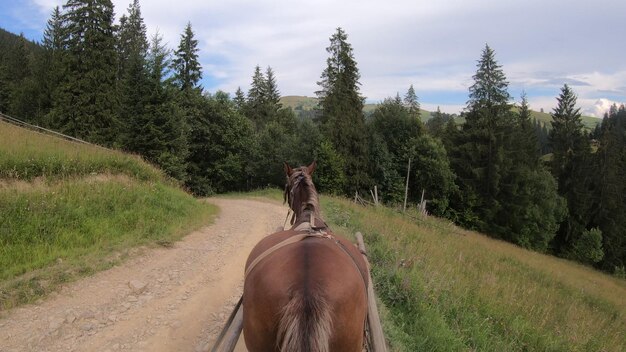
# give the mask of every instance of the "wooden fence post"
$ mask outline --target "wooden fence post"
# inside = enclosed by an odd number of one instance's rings
[[[403,213],[404,212],[406,211],[406,207],[408,194],[408,189],[410,172],[411,164],[411,158],[409,158],[406,180],[405,193],[403,209]]]

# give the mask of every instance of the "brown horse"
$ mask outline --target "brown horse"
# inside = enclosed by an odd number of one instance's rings
[[[285,198],[293,212],[291,229],[275,233],[266,237],[255,246],[247,260],[243,299],[243,329],[246,346],[250,352],[264,351],[302,352],[306,351],[323,352],[338,351],[345,352],[362,352],[367,308],[367,265],[358,249],[347,240],[332,233],[321,218],[318,196],[311,177],[316,165],[314,161],[310,166],[293,169],[285,163],[287,178]]]

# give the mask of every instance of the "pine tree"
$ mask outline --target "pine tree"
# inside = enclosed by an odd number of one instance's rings
[[[202,77],[201,66],[198,60],[198,41],[194,38],[194,34],[190,21],[186,27],[180,41],[178,48],[175,53],[175,59],[173,60],[174,76],[175,81],[181,91],[186,92],[190,90],[195,90],[199,89],[198,83]]]
[[[461,182],[460,186],[461,192],[475,195],[468,198],[479,202],[462,206],[474,208],[479,215],[479,220],[475,225],[486,231],[490,221],[500,210],[500,204],[497,198],[500,188],[500,181],[507,168],[507,161],[505,157],[505,146],[506,132],[510,128],[512,119],[510,111],[508,83],[500,65],[496,62],[494,52],[487,44],[477,65],[477,73],[473,76],[474,84],[469,88],[470,98],[467,104],[466,121],[452,151],[454,168]]]
[[[257,131],[260,130],[266,121],[264,112],[266,103],[267,96],[266,89],[268,85],[259,65],[257,65],[254,70],[250,89],[248,90],[245,114],[253,123],[256,127]]]
[[[134,136],[130,144],[134,150],[142,155],[151,162],[159,166],[169,175],[181,181],[185,181],[187,176],[188,140],[187,142],[188,128],[183,111],[176,102],[176,88],[167,81],[170,53],[162,43],[162,37],[156,33],[152,38],[146,60],[147,81],[146,83],[143,112],[133,118]]]
[[[246,101],[245,96],[243,92],[240,87],[238,87],[235,93],[235,97],[233,100],[235,106],[240,113],[244,114],[244,113],[246,106]]]
[[[120,131],[117,114],[118,108],[117,95],[115,91],[117,59],[115,47],[113,6],[110,0],[67,0],[62,17],[63,28],[62,45],[65,49],[61,61],[63,76],[53,95],[53,108],[50,114],[51,124],[65,133],[94,142],[113,146],[117,141]]]
[[[127,150],[143,154],[148,152],[135,143],[141,136],[146,121],[144,120],[146,99],[149,94],[148,79],[148,73],[146,67],[146,59],[148,48],[146,32],[146,27],[143,20],[138,0],[134,0],[128,8],[128,16],[124,15],[120,21],[118,45],[119,70],[120,116],[121,121],[125,126],[125,130],[123,144]]]
[[[522,93],[522,99],[521,104],[510,129],[506,132],[505,147],[506,158],[509,162],[507,167],[502,174],[498,199],[501,205],[501,210],[493,220],[492,228],[500,237],[525,247],[541,251],[546,251],[565,213],[565,201],[558,196],[556,182],[549,172],[539,163],[539,143],[532,124],[530,110],[525,93]]]
[[[295,114],[290,108],[284,109],[280,101],[280,94],[273,70],[268,65],[265,75],[261,74],[260,67],[256,66],[248,96],[247,107],[248,117],[255,124],[258,147],[256,158],[252,161],[250,166],[254,179],[251,186],[264,187],[271,185],[280,187],[284,184],[283,162],[288,161],[296,161],[296,151],[297,147],[296,142],[299,137],[297,133],[297,122]],[[312,146],[308,148],[311,152],[307,158],[309,160],[312,155]]]
[[[576,96],[566,83],[561,91],[560,95],[557,99],[558,105],[551,114],[552,118],[552,128],[550,132],[550,141],[553,152],[552,167],[552,171],[556,178],[559,179],[569,174],[572,161],[577,154],[588,151],[589,147],[588,142],[583,134],[583,126],[581,117],[580,108],[576,108]]]
[[[407,92],[404,97],[404,103],[408,110],[410,116],[421,122],[420,105],[416,94],[413,85],[411,84]]]
[[[276,113],[282,106],[280,102],[280,92],[279,92],[275,76],[272,69],[269,65],[266,70],[265,77],[265,87],[264,91],[266,96],[265,103],[267,104],[268,114],[272,115]]]
[[[44,51],[39,70],[40,70],[39,78],[42,91],[39,102],[42,117],[39,122],[45,126],[49,126],[49,122],[43,118],[52,109],[53,103],[53,93],[64,75],[62,71],[61,60],[64,48],[62,41],[62,15],[58,5],[53,11],[45,29],[42,44]]]
[[[327,61],[327,66],[321,74],[321,79],[318,83],[320,91],[316,92],[319,99],[321,129],[331,142],[334,148],[345,161],[345,173],[347,177],[346,192],[351,194],[356,189],[360,189],[368,186],[369,182],[367,174],[367,151],[365,118],[362,111],[364,98],[359,94],[360,76],[352,50],[352,46],[347,42],[347,35],[343,29],[337,28],[337,32],[330,37],[330,46],[326,49],[329,54]]]
[[[590,216],[592,195],[591,186],[591,175],[592,171],[590,143],[583,131],[580,109],[576,107],[576,94],[565,84],[558,99],[558,105],[552,113],[552,127],[549,138],[553,152],[551,165],[552,173],[557,180],[559,194],[565,198],[567,202],[568,214],[561,226],[554,241],[557,252],[568,257],[568,252],[575,247],[576,243],[587,229],[590,222]]]
[[[603,269],[611,272],[621,270],[626,266],[626,215],[626,184],[623,179],[626,174],[626,108],[622,104],[619,108],[612,106],[609,112],[603,119],[598,136],[599,142],[598,150],[594,155],[597,167],[595,174],[597,188],[594,205],[594,225],[601,230],[604,253],[602,264]]]
[[[202,89],[199,82],[202,77],[201,66],[198,60],[198,42],[194,37],[191,23],[187,23],[171,64],[173,71],[173,82],[179,91],[177,98],[177,105],[181,110],[183,117],[184,125],[188,132],[186,136],[189,153],[187,159],[187,179],[186,186],[196,194],[201,195],[206,195],[211,193],[213,189],[208,178],[206,166],[212,156],[208,154],[206,149],[211,137],[211,126],[205,110],[208,109],[206,100],[202,95]]]
[[[511,138],[508,140],[511,142],[510,149],[511,149],[515,159],[514,163],[516,167],[521,163],[532,169],[536,169],[539,162],[539,141],[535,132],[531,118],[531,114],[526,94],[524,91],[521,97],[522,98],[518,113],[514,122],[514,129]]]
[[[120,23],[118,33],[118,61],[119,77],[122,79],[131,72],[137,70],[136,66],[143,66],[148,48],[146,29],[144,21],[141,15],[141,9],[138,0],[133,0],[128,9],[128,15],[124,14],[120,19]]]
[[[0,60],[0,113],[8,113],[9,100],[10,92],[9,85],[10,79],[7,66],[4,62],[4,60]]]
[[[9,114],[31,122],[35,122],[36,106],[32,101],[34,93],[33,74],[33,53],[29,47],[29,43],[22,33],[7,54],[5,61],[6,69],[7,99],[6,110]]]

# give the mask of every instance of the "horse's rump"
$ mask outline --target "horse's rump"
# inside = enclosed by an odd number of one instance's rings
[[[367,309],[365,283],[352,258],[341,249],[333,240],[316,238],[310,238],[280,249],[263,260],[251,271],[244,284],[244,337],[250,351],[351,351],[350,346],[360,346]],[[258,244],[252,252],[248,264],[266,248],[271,247],[282,239],[293,235],[293,233],[281,233],[270,235]]]

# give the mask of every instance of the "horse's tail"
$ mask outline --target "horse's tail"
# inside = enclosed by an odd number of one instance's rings
[[[310,351],[321,352],[328,352],[332,325],[330,310],[326,300],[320,295],[315,293],[306,295],[300,292],[296,292],[285,307],[283,307],[278,329],[278,337],[277,342],[282,352]]]

